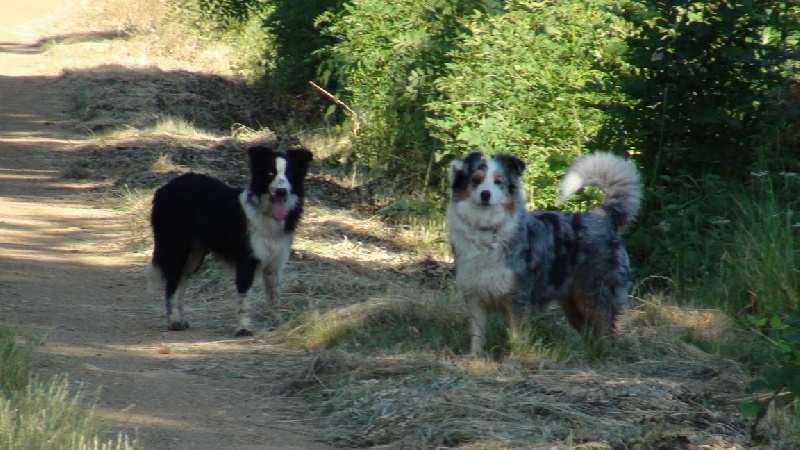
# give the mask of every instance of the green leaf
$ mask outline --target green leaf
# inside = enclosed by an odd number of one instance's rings
[[[748,394],[761,391],[764,391],[770,388],[770,387],[767,383],[763,378],[759,378],[750,382],[745,389],[745,393],[749,393]]]
[[[765,374],[764,378],[770,390],[777,391],[781,389],[785,386],[785,379],[781,371],[781,367],[770,371]]]
[[[333,104],[328,107],[324,116],[326,120],[333,114],[334,114],[337,108],[337,104]]]
[[[751,401],[737,402],[737,407],[744,418],[756,418],[760,417],[765,413],[766,409],[762,403],[758,401],[753,400]]]
[[[786,386],[789,391],[796,399],[800,398],[800,377],[795,377],[790,379],[786,382]]]

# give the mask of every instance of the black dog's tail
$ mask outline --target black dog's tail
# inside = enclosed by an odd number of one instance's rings
[[[597,152],[581,157],[573,163],[560,183],[560,200],[564,201],[584,186],[597,187],[603,191],[604,197],[599,206],[608,213],[614,222],[618,230],[624,229],[636,216],[640,207],[642,195],[642,188],[639,173],[633,165],[624,159],[611,153]]]

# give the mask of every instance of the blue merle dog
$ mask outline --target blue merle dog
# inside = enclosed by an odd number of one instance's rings
[[[600,187],[604,194],[603,201],[587,212],[526,211],[520,179],[525,168],[524,162],[506,152],[487,157],[481,152],[473,152],[451,163],[449,174],[451,189],[447,217],[450,244],[454,255],[456,274],[455,283],[468,305],[472,353],[481,352],[485,345],[487,313],[500,311],[506,315],[513,336],[524,329],[534,309],[542,309],[555,300],[559,302],[569,323],[581,333],[591,333],[599,337],[613,335],[618,317],[625,309],[631,283],[629,260],[620,233],[635,217],[640,207],[642,189],[639,174],[634,166],[618,156],[601,152],[585,155],[574,162],[560,183],[561,201],[565,200],[584,186]]]

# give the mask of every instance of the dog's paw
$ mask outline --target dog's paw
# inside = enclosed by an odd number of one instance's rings
[[[235,333],[235,337],[244,337],[253,336],[253,332],[250,330],[242,328]]]
[[[189,329],[189,324],[186,320],[181,322],[173,322],[168,325],[168,330],[173,331],[181,331]]]
[[[271,328],[275,328],[285,323],[286,323],[286,314],[289,312],[280,308],[272,308],[268,314],[271,322]]]

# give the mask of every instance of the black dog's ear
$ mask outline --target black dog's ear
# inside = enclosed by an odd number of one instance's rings
[[[496,154],[495,153],[495,158],[503,165],[505,169],[511,173],[515,174],[518,178],[521,176],[526,166],[525,162],[518,158],[508,153],[501,152]]]
[[[261,145],[257,145],[248,148],[247,152],[249,160],[250,172],[251,173],[249,185],[250,192],[258,196],[266,192],[268,188],[268,181],[266,175],[269,170],[269,162],[273,151],[271,148]]]
[[[267,160],[269,155],[271,155],[273,151],[272,149],[262,145],[257,145],[255,146],[249,147],[247,151],[251,167],[261,167]]]
[[[287,151],[286,156],[290,163],[290,164],[297,172],[301,177],[305,177],[308,169],[313,159],[313,153],[308,149],[300,147],[301,148],[295,148]]]

